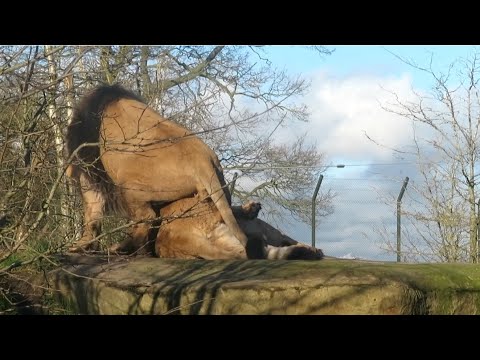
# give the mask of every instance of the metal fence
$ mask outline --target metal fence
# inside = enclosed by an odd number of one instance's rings
[[[321,248],[327,256],[383,261],[412,262],[471,262],[475,253],[480,259],[480,199],[474,204],[479,207],[475,214],[470,214],[471,206],[459,193],[447,201],[440,187],[435,194],[430,194],[425,187],[425,178],[410,178],[401,174],[411,173],[415,176],[415,171],[374,169],[371,165],[367,171],[354,169],[355,165],[336,165],[328,168],[350,168],[349,173],[341,170],[342,174],[325,171],[311,191],[312,221],[305,223],[295,220],[289,223],[287,213],[286,220],[278,222],[270,213],[259,214],[268,222],[273,220],[272,225],[298,241]],[[333,212],[329,215],[315,218],[315,207],[321,206],[319,200],[315,201],[317,194],[319,199],[327,192],[333,193]],[[476,223],[472,223],[472,216],[476,216]],[[477,250],[473,244],[477,243]]]
[[[338,257],[393,261],[401,261],[401,210],[402,198],[408,183],[408,177],[403,179],[367,178],[338,178],[320,177],[317,187],[321,184],[320,188],[331,189],[335,194],[333,214],[316,220],[316,227],[311,226],[312,242],[316,247],[322,248],[327,255]],[[306,229],[298,230],[298,236],[305,239]],[[314,197],[317,190],[316,188],[312,198],[312,211],[315,205]]]

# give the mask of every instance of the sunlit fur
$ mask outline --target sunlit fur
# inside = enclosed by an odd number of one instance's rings
[[[215,153],[199,138],[183,127],[162,117],[147,105],[137,96],[119,86],[99,86],[85,97],[75,109],[73,119],[67,130],[67,145],[68,155],[73,157],[73,163],[66,172],[80,184],[84,204],[84,228],[82,237],[72,250],[85,249],[100,232],[102,219],[107,209],[135,221],[151,220],[157,216],[151,204],[163,204],[192,196],[196,193],[206,194],[212,199],[224,222],[243,247],[247,243],[247,238],[238,225],[231,210],[228,191],[224,192],[225,182],[219,161]],[[147,242],[150,230],[150,223],[140,223],[132,227],[131,239],[127,239],[124,248],[142,248]]]
[[[284,235],[276,229],[260,219],[256,218],[261,204],[250,202],[241,207],[234,207],[234,214],[241,228],[249,238],[246,248],[242,246],[231,231],[224,223],[217,209],[211,200],[195,196],[190,198],[181,199],[165,207],[160,211],[163,219],[159,229],[155,245],[156,256],[172,258],[234,259],[290,259],[319,260],[323,258],[322,251],[297,242]]]

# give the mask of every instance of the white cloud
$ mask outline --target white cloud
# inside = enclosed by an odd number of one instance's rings
[[[342,78],[332,76],[323,71],[312,74],[312,87],[310,93],[305,100],[311,112],[311,122],[297,127],[296,132],[307,131],[310,139],[316,141],[320,151],[325,152],[329,159],[343,159],[353,162],[390,161],[392,154],[391,150],[377,146],[366,138],[364,132],[380,143],[390,147],[398,147],[411,142],[412,136],[411,126],[407,120],[382,109],[380,104],[386,104],[393,101],[395,97],[388,91],[396,93],[403,100],[413,100],[413,94],[411,90],[412,79],[408,73],[397,77],[383,77],[357,74]],[[291,129],[282,129],[279,138],[283,139],[287,134],[291,134]]]
[[[380,143],[390,148],[402,148],[412,143],[412,125],[407,119],[385,111],[381,106],[395,103],[394,92],[402,102],[415,101],[415,96],[412,91],[412,77],[407,73],[396,76],[367,75],[358,73],[343,77],[336,77],[324,71],[312,73],[310,94],[303,99],[311,111],[310,122],[290,124],[277,130],[274,140],[279,143],[287,143],[293,141],[296,136],[307,133],[307,141],[316,142],[319,151],[326,154],[327,162],[348,164],[389,163],[398,163],[390,149],[376,145],[366,138],[365,133]],[[374,260],[395,261],[395,254],[387,254],[379,248],[384,239],[379,236],[375,229],[385,225],[391,237],[395,235],[396,228],[395,203],[386,204],[378,196],[379,192],[383,196],[391,193],[395,200],[405,176],[416,177],[413,165],[402,164],[401,166],[346,167],[345,169],[329,169],[321,189],[333,189],[338,195],[334,202],[335,212],[327,218],[321,219],[316,232],[317,246],[323,249],[326,255],[341,257],[351,256]],[[307,224],[285,222],[280,224],[271,223],[290,236],[303,243],[311,244],[311,227]],[[251,189],[256,182],[240,177],[237,183]],[[344,182],[337,182],[334,178],[351,178]],[[268,221],[268,216],[262,213],[260,216]]]
[[[350,252],[350,253],[344,255],[339,257],[339,258],[344,259],[348,259],[352,260],[359,259],[363,259],[359,257],[354,255]]]
[[[353,74],[346,77],[336,77],[324,71],[313,73],[311,92],[304,100],[311,111],[310,122],[280,129],[275,141],[284,142],[296,135],[306,132],[309,140],[317,143],[318,151],[326,153],[329,162],[350,164],[361,163],[398,163],[390,149],[376,145],[366,138],[365,132],[379,143],[391,148],[402,148],[412,143],[412,124],[406,119],[383,110],[381,106],[395,103],[394,92],[402,102],[416,100],[412,90],[412,77],[406,73],[402,75],[383,77],[376,75]],[[383,241],[373,229],[386,224],[390,233],[395,233],[395,213],[392,208],[395,204],[386,204],[378,198],[377,192],[370,189],[373,185],[382,194],[392,193],[397,194],[405,175],[413,176],[414,169],[408,165],[384,167],[347,167],[341,170],[334,169],[328,172],[323,187],[337,190],[334,214],[321,220],[316,232],[318,244],[328,255],[340,257],[350,253],[357,257],[378,260],[394,260],[395,254],[387,254],[381,250],[379,246]],[[287,233],[299,241],[310,243],[310,227],[305,224],[297,224],[293,226],[284,226]],[[361,177],[365,180],[353,180],[343,183],[338,183],[329,179],[329,175],[351,178]],[[394,177],[399,181],[375,182],[382,176]]]

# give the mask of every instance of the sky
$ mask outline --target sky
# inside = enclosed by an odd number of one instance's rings
[[[413,184],[416,178],[415,166],[394,156],[390,149],[376,145],[367,139],[366,134],[383,144],[393,148],[401,148],[411,144],[412,130],[407,120],[383,110],[381,106],[393,101],[392,91],[405,101],[414,100],[414,92],[424,94],[431,90],[434,84],[430,75],[404,63],[398,57],[405,59],[420,66],[429,66],[430,62],[434,71],[445,71],[454,60],[471,55],[477,48],[471,46],[343,46],[327,46],[335,50],[331,55],[323,56],[312,50],[302,46],[271,46],[266,49],[266,55],[273,65],[293,75],[300,74],[311,83],[310,91],[302,100],[309,108],[311,116],[307,124],[297,124],[294,128],[280,129],[276,136],[279,141],[283,141],[293,134],[307,133],[309,141],[316,143],[318,150],[326,154],[328,164],[333,166],[326,170],[322,187],[330,188],[337,192],[334,215],[320,221],[316,231],[316,244],[328,255],[339,257],[356,257],[374,260],[395,261],[395,254],[385,252],[383,237],[379,235],[385,225],[388,236],[395,236],[396,202],[390,199],[387,205],[384,198],[395,199],[406,176],[410,177]],[[290,225],[284,224],[281,230],[299,241],[311,244],[311,230],[308,225],[295,223]],[[345,168],[336,168],[335,164],[345,164]],[[408,187],[404,198],[410,197]]]

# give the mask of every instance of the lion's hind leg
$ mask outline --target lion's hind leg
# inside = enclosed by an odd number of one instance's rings
[[[275,259],[298,260],[319,260],[323,259],[324,255],[322,250],[314,248],[304,244],[298,244],[289,246],[279,247],[268,245],[266,249],[267,253],[267,259]]]
[[[234,215],[237,220],[252,220],[257,218],[260,210],[262,208],[260,203],[250,200],[249,201],[240,206],[232,206],[232,211]]]
[[[130,221],[136,222],[129,229],[129,235],[125,240],[118,244],[113,245],[109,250],[116,253],[138,254],[153,253],[153,247],[156,235],[157,228],[154,222],[157,216],[150,202],[138,201],[127,199],[126,204]]]
[[[69,251],[74,252],[78,252],[85,251],[96,248],[97,243],[94,239],[101,234],[102,224],[105,209],[106,199],[105,194],[101,191],[101,187],[94,183],[87,173],[77,169],[78,173],[76,179],[79,179],[80,183],[80,188],[83,200],[84,212],[84,222],[83,226],[82,237],[72,245]]]

